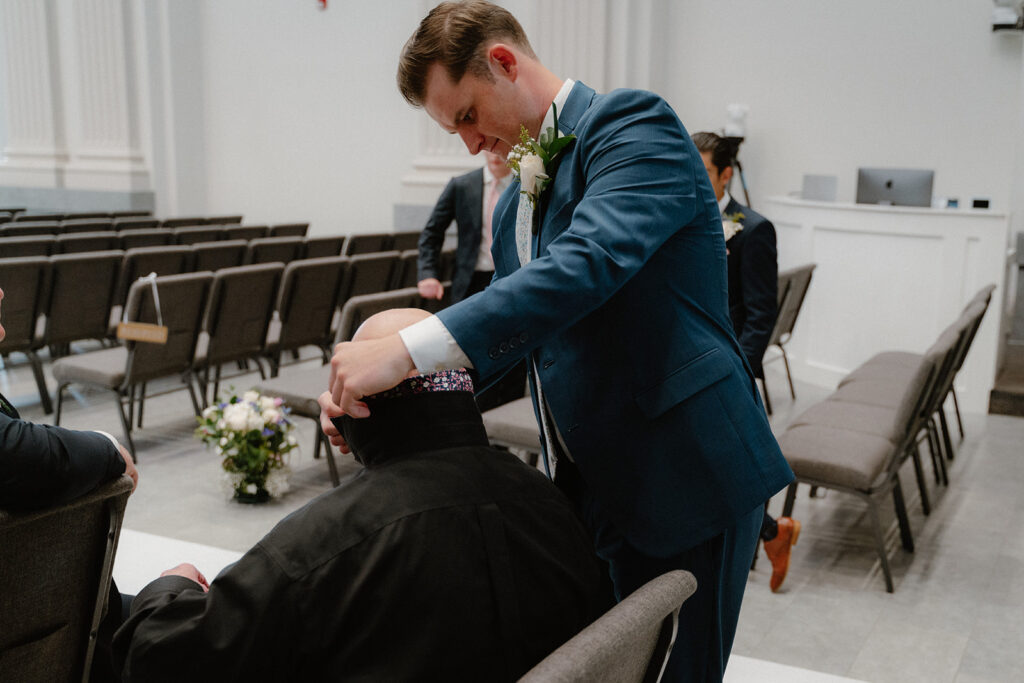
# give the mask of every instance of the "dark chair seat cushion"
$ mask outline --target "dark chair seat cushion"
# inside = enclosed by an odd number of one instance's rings
[[[60,358],[52,363],[52,374],[59,384],[84,383],[114,389],[118,388],[124,383],[128,356],[126,347],[116,347],[79,355]]]

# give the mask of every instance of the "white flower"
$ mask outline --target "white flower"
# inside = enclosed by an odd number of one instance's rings
[[[243,473],[229,472],[224,471],[219,483],[221,492],[226,498],[230,499],[234,496],[236,488],[244,478]]]
[[[288,480],[290,473],[290,469],[286,466],[271,471],[268,475],[264,486],[271,497],[278,498],[291,489]]]
[[[246,403],[234,403],[225,407],[224,412],[224,421],[228,429],[238,432],[248,431],[249,427],[249,418],[252,413],[250,406]],[[262,427],[260,424],[257,428]]]
[[[228,442],[228,441],[227,437],[222,437],[219,442],[219,445],[223,447],[223,446],[227,446]]]
[[[259,398],[258,403],[259,408],[261,411],[265,411],[276,406],[275,401],[272,397],[268,397],[264,396]]]
[[[210,419],[215,414],[217,410],[217,406],[213,405],[206,408],[202,411],[202,417],[205,419]]]
[[[293,435],[288,435],[286,438],[286,442],[291,445],[293,445],[297,444],[297,438]]]
[[[522,190],[531,195],[535,195],[538,177],[547,178],[543,161],[540,157],[535,154],[528,154],[521,159],[519,163],[519,168],[521,187]]]
[[[264,424],[262,415],[254,410],[250,409],[247,415],[247,430],[258,430],[262,431]]]
[[[246,403],[256,403],[260,397],[259,393],[253,390],[245,392],[242,397],[242,401]]]
[[[272,406],[269,408],[264,408],[262,415],[262,419],[265,424],[275,424],[281,419],[281,412]]]
[[[254,483],[250,483],[245,486],[245,492],[252,495],[256,494],[258,491],[258,486]]]
[[[743,229],[743,225],[738,222],[730,220],[724,220],[722,221],[725,240],[727,242],[737,233]]]

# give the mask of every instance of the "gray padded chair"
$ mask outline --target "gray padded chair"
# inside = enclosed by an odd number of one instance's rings
[[[112,219],[125,218],[143,218],[152,217],[152,212],[148,210],[128,210],[114,211],[110,212],[110,216]]]
[[[260,376],[264,379],[264,371],[258,360],[264,349],[281,277],[284,267],[279,262],[220,269],[217,273],[210,294],[203,327],[203,340],[197,352],[194,365],[199,381],[201,399],[204,406],[216,399],[223,365],[227,363],[246,364],[248,360],[255,360]],[[207,387],[213,388],[207,398]]]
[[[0,259],[0,289],[4,291],[2,322],[7,334],[0,343],[0,352],[5,358],[9,353],[18,352],[25,354],[29,361],[37,386],[42,407],[46,414],[52,413],[53,408],[43,372],[41,360],[36,352],[43,344],[36,334],[37,323],[42,312],[50,275],[50,263],[47,257],[23,257],[12,259]]]
[[[208,224],[206,217],[178,217],[174,218],[165,219],[160,222],[163,228],[174,229],[183,227],[200,226]]]
[[[67,254],[101,251],[119,248],[119,241],[116,233],[112,231],[104,231],[100,232],[85,232],[56,235],[54,253]]]
[[[24,236],[47,235],[57,235],[60,231],[60,223],[56,221],[33,221],[29,222],[17,222],[6,224],[0,229],[0,235],[13,237]]]
[[[277,377],[282,351],[296,351],[305,346],[315,346],[320,350],[324,364],[329,360],[332,336],[332,325],[338,306],[338,300],[348,265],[348,257],[337,256],[325,258],[297,260],[288,264],[284,271],[265,352],[270,364],[272,377]]]
[[[506,448],[532,466],[536,466],[541,452],[541,435],[534,411],[531,397],[527,396],[509,402],[482,413],[484,426],[491,444]]]
[[[409,249],[401,252],[399,262],[394,269],[392,288],[396,289],[417,286],[418,280],[418,250],[414,249]]]
[[[816,264],[813,263],[780,272],[778,276],[780,283],[784,280],[788,282],[785,298],[781,299],[776,320],[769,342],[769,346],[776,346],[780,351],[785,367],[792,399],[796,398],[788,357],[785,346],[790,340],[799,314],[802,308]],[[761,383],[767,398],[768,392],[766,383]]]
[[[192,263],[192,269],[197,271],[206,270],[215,272],[223,268],[236,267],[243,265],[248,244],[245,240],[227,240],[223,241],[199,243],[192,245],[193,258]]]
[[[25,213],[23,212],[14,217],[15,222],[61,221],[65,218],[65,214],[61,213]]]
[[[43,313],[47,315],[43,343],[49,346],[53,357],[65,354],[71,342],[89,339],[105,339],[109,329],[110,311],[115,302],[118,281],[123,259],[123,251],[112,250],[76,254],[64,254],[51,257],[51,280]]]
[[[60,233],[65,234],[85,232],[96,232],[109,231],[113,230],[112,219],[87,218],[89,219],[71,219],[62,221],[60,225]]]
[[[303,252],[303,239],[299,237],[269,237],[249,240],[248,248],[245,259],[246,264],[272,263],[276,262],[286,264],[301,257]]]
[[[678,615],[683,602],[696,591],[697,582],[691,573],[677,569],[654,579],[638,589],[518,679],[522,683],[655,683],[661,680],[678,631]]]
[[[55,237],[51,235],[35,235],[31,236],[0,237],[0,258],[14,258],[30,256],[46,256],[53,253]]]
[[[129,230],[151,229],[160,227],[160,220],[150,217],[116,217],[112,219],[115,231]]]
[[[230,240],[251,240],[264,238],[269,235],[269,230],[268,226],[230,224],[222,226],[223,231],[223,239]]]
[[[318,458],[322,447],[325,448],[332,485],[337,486],[339,482],[338,472],[331,445],[319,427],[320,408],[317,399],[326,388],[329,375],[329,367],[319,367],[291,370],[271,379],[262,381],[255,389],[266,395],[281,397],[291,409],[293,415],[309,418],[317,422],[314,458]],[[342,309],[341,320],[334,343],[350,340],[363,321],[376,313],[394,308],[418,307],[420,300],[417,289],[412,288],[350,298]]]
[[[243,215],[225,215],[223,216],[213,216],[203,219],[204,224],[217,225],[225,225],[240,224],[243,219]]]
[[[306,237],[310,223],[292,223],[290,224],[278,224],[270,227],[269,236],[274,237]]]
[[[159,277],[155,281],[160,303],[160,313],[158,317],[150,282],[137,280],[131,287],[125,309],[125,320],[155,324],[161,321],[169,330],[167,342],[162,344],[127,341],[125,345],[62,358],[53,362],[52,371],[58,384],[56,424],[60,423],[64,390],[71,384],[83,384],[98,387],[114,393],[127,444],[134,458],[136,451],[132,436],[133,410],[137,387],[159,378],[179,376],[188,390],[195,413],[199,414],[199,405],[192,387],[192,366],[213,275],[209,271]]]
[[[139,278],[155,273],[159,276],[174,275],[186,272],[191,258],[191,249],[186,246],[173,246],[141,247],[125,251],[119,278],[119,282],[111,314],[111,325],[115,328],[119,319],[131,285]]]
[[[404,231],[393,234],[389,249],[399,251],[414,250],[418,250],[420,231]]]
[[[367,234],[357,234],[348,236],[345,242],[344,250],[344,254],[349,256],[387,251],[391,249],[390,245],[391,241],[392,233],[371,233]]]
[[[393,279],[393,274],[400,261],[400,253],[395,251],[374,253],[358,255],[350,258],[347,281],[343,287],[342,296],[342,302],[349,298],[388,291],[392,287]]]
[[[117,232],[120,248],[125,250],[134,248],[160,246],[167,246],[173,244],[174,235],[171,231],[160,228],[148,228],[144,229],[125,229]]]
[[[175,244],[190,245],[200,243],[217,241],[223,239],[223,229],[221,226],[193,225],[172,228]],[[166,223],[163,227],[167,228]]]
[[[5,681],[46,681],[59,682],[86,681],[94,654],[95,640],[91,635],[97,631],[108,599],[112,570],[125,508],[132,486],[131,478],[123,476],[67,504],[46,510],[30,512],[0,511],[0,587],[0,624],[0,677]]]
[[[318,236],[304,238],[304,249],[305,258],[312,258],[342,255],[345,241],[345,236]]]

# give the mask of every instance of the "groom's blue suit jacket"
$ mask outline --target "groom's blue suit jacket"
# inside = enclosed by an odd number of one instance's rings
[[[727,307],[726,250],[717,203],[699,154],[678,118],[664,100],[647,91],[619,90],[603,96],[577,81],[559,117],[560,131],[578,137],[563,153],[552,181],[539,202],[539,229],[533,238],[533,261],[520,268],[514,229],[520,184],[513,182],[496,206],[493,252],[497,278],[487,290],[438,314],[483,378],[495,376],[532,352],[545,397],[562,439],[593,495],[625,537],[642,552],[657,556],[673,555],[718,533],[792,481],[792,474],[770,430],[752,374],[733,333]]]

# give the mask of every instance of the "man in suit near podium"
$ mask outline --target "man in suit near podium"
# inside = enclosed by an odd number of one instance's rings
[[[699,132],[693,135],[693,141],[700,153],[718,202],[724,226],[728,225],[726,241],[728,272],[729,309],[735,333],[755,376],[764,380],[762,360],[768,345],[777,315],[777,295],[778,271],[775,227],[768,219],[736,201],[728,191],[737,150],[733,141],[710,132]],[[787,573],[792,547],[796,543],[800,530],[800,522],[788,517],[772,518],[766,510],[760,536],[772,566],[771,589],[775,593],[781,586]]]
[[[426,373],[447,367],[473,367],[483,377],[493,376],[524,357],[530,365],[535,411],[542,429],[546,467],[558,486],[575,502],[610,573],[619,599],[664,572],[682,567],[696,574],[698,591],[682,605],[678,635],[665,680],[722,680],[766,500],[793,479],[772,435],[751,372],[732,331],[727,311],[725,249],[718,207],[700,157],[676,115],[661,97],[627,89],[601,96],[586,85],[554,75],[537,58],[513,15],[487,2],[443,3],[430,12],[402,51],[398,86],[409,103],[422,107],[445,130],[460,135],[470,152],[493,151],[506,156],[519,139],[522,125],[535,140],[556,119],[560,134],[576,136],[545,171],[551,183],[530,202],[516,181],[497,203],[493,250],[497,279],[484,291],[396,334],[370,342],[338,345],[333,358],[330,384],[334,408],[357,418],[370,414],[361,398],[390,386],[414,368]],[[335,444],[346,447],[339,433],[324,429]]]

